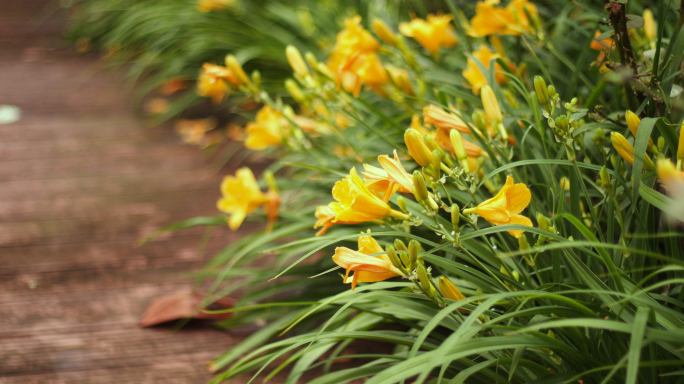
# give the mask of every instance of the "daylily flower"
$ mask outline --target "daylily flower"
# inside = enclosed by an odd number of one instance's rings
[[[449,24],[453,18],[451,15],[435,15],[431,14],[427,16],[427,21],[419,18],[415,18],[410,22],[403,22],[399,24],[399,30],[404,35],[413,38],[435,57],[438,57],[440,48],[453,46],[458,42],[453,27]]]
[[[256,120],[246,125],[246,133],[245,146],[250,149],[255,150],[262,150],[270,146],[279,146],[283,138],[283,123],[287,124],[287,120],[283,118],[281,113],[266,104],[256,115]]]
[[[221,211],[231,215],[227,221],[231,230],[237,230],[247,215],[269,201],[269,197],[263,194],[259,188],[252,172],[249,168],[245,167],[238,170],[234,176],[226,176],[221,183],[221,190],[223,197],[217,201],[217,208]]]
[[[315,212],[315,216],[318,220],[314,223],[314,229],[321,228],[316,234],[316,236],[321,236],[325,234],[330,227],[337,224],[356,224],[361,223],[361,221],[357,222],[347,221],[340,221],[332,222],[335,218],[335,214],[333,210],[327,205],[323,206],[317,206]]]
[[[514,184],[514,180],[511,176],[507,176],[506,183],[498,193],[492,198],[480,203],[477,207],[464,210],[463,214],[475,213],[489,222],[494,225],[513,224],[520,224],[528,226],[533,226],[530,219],[519,214],[529,205],[531,199],[531,195],[530,191],[526,185],[522,183]],[[524,231],[520,230],[507,231],[516,238],[520,238]]]
[[[382,196],[384,201],[388,201],[392,194],[398,191],[404,193],[413,193],[413,180],[412,175],[407,172],[401,163],[396,150],[394,152],[394,158],[384,155],[377,157],[382,169],[368,164],[364,164],[365,171],[363,174],[366,182],[366,186],[373,192]]]
[[[328,66],[335,75],[337,84],[349,92],[353,93],[356,98],[360,92],[364,84],[383,94],[381,86],[390,80],[376,53],[379,48],[379,43],[369,32],[360,26],[361,16],[356,16],[345,21],[345,29],[337,35],[337,41],[328,61]]]
[[[187,144],[198,145],[202,144],[205,140],[207,133],[216,127],[217,123],[216,118],[207,118],[203,119],[180,119],[175,123],[174,128],[181,136],[183,142]]]
[[[644,24],[643,27],[645,36],[649,40],[654,40],[657,35],[657,29],[655,20],[652,11],[649,9],[645,9],[643,13]]]
[[[590,46],[591,49],[601,51],[597,59],[598,62],[602,62],[605,57],[607,51],[613,50],[615,47],[613,40],[614,39],[608,38],[601,40],[596,40],[601,34],[600,30],[596,30],[594,37],[591,41]]]
[[[394,267],[388,256],[380,245],[370,235],[360,236],[358,240],[358,252],[345,247],[337,247],[333,259],[335,263],[346,270],[344,281],[346,283],[351,283],[351,289],[354,290],[357,282],[373,282],[382,281],[397,276],[401,275],[401,271]],[[355,272],[352,278],[348,277],[351,271]],[[368,256],[373,254],[379,254],[374,256]]]
[[[482,37],[494,34],[518,36],[525,33],[533,33],[534,29],[527,15],[536,16],[538,13],[536,7],[527,0],[512,0],[505,9],[496,5],[500,4],[500,0],[485,0],[477,3],[476,8],[476,14],[471,20],[471,27],[468,31],[468,35],[476,37]]]
[[[231,88],[230,84],[239,85],[240,83],[229,68],[207,63],[204,63],[197,82],[197,95],[204,97],[210,97],[213,103],[217,104],[222,101],[226,94],[230,92]]]
[[[479,96],[480,89],[487,84],[487,80],[474,60],[469,57],[467,61],[467,65],[466,69],[462,71],[462,74],[469,83],[474,94]],[[477,51],[472,52],[472,57],[478,60],[487,70],[490,66],[490,63],[492,59],[500,58],[500,55],[492,51],[484,45],[481,45]],[[497,63],[495,65],[495,79],[499,85],[506,82],[507,78],[503,72],[503,68]],[[509,64],[512,70],[516,69],[513,64]]]
[[[200,12],[206,13],[215,10],[221,10],[225,9],[233,4],[236,0],[199,0],[196,5],[196,9]]]
[[[355,168],[351,168],[349,176],[335,183],[332,192],[333,197],[337,202],[329,204],[330,209],[334,212],[335,216],[332,222],[335,223],[339,221],[352,222],[362,222],[385,218],[391,216],[405,220],[407,216],[398,211],[393,211],[385,201],[372,193],[360,178],[357,173]]]
[[[434,125],[439,130],[447,130],[455,129],[462,133],[469,134],[472,132],[464,121],[456,115],[445,111],[436,105],[430,104],[423,109],[423,114],[425,123]]]

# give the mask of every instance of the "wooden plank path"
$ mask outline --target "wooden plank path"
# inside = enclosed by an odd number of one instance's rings
[[[203,231],[189,230],[165,236],[142,247],[134,247],[137,240],[166,224],[192,216],[214,214],[221,176],[213,173],[198,149],[182,145],[169,128],[151,128],[131,113],[130,97],[115,74],[102,69],[96,57],[79,55],[61,39],[64,16],[50,13],[58,1],[42,0],[0,0],[0,104],[19,105],[25,115],[20,122],[0,126],[0,333],[0,383],[202,383],[212,378],[203,367],[212,359],[244,337],[246,331],[229,334],[201,326],[191,326],[174,333],[168,328],[140,329],[136,321],[154,297],[190,286],[192,280],[182,275],[199,268],[205,260],[198,250]],[[206,255],[237,236],[226,229],[217,231],[208,245]],[[227,167],[224,171],[233,173],[236,167]],[[245,382],[244,377],[229,382]]]

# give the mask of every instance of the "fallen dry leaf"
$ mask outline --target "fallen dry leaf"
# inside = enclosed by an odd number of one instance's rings
[[[187,318],[200,319],[224,319],[232,316],[232,313],[214,314],[203,313],[200,306],[205,296],[203,294],[189,290],[183,290],[164,295],[155,299],[142,316],[138,323],[142,327],[147,327],[170,321]],[[228,298],[221,298],[203,309],[212,310],[230,309],[234,306],[235,300]]]

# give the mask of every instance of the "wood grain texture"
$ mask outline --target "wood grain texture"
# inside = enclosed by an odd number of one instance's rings
[[[199,215],[214,215],[220,177],[198,149],[182,145],[169,127],[152,128],[133,113],[128,92],[116,75],[105,70],[96,56],[79,55],[61,39],[64,15],[56,12],[57,0],[0,0],[0,103],[21,106],[24,116],[20,122],[0,126],[0,319],[0,383],[66,383],[202,383],[211,379],[204,365],[247,335],[246,330],[227,333],[211,329],[210,323],[197,323],[177,331],[166,328],[139,329],[136,321],[155,297],[192,286],[190,272],[200,269],[207,257],[238,236],[224,228],[217,229],[202,254],[198,249],[205,230],[197,228],[166,235],[141,247],[136,242],[165,224]],[[233,172],[239,164],[226,166],[225,172]],[[246,382],[245,378],[237,378],[230,383]]]

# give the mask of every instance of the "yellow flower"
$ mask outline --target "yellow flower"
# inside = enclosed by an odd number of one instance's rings
[[[210,97],[215,104],[217,104],[221,102],[226,94],[231,91],[230,83],[237,85],[239,83],[229,68],[207,63],[204,63],[197,82],[197,95],[204,97]]]
[[[359,177],[355,168],[351,168],[349,176],[335,183],[332,192],[333,197],[337,202],[328,204],[330,208],[334,213],[335,217],[332,222],[335,223],[339,221],[350,222],[363,222],[372,220],[385,218],[392,215],[393,211],[387,203],[372,193]]]
[[[217,201],[217,208],[221,211],[231,215],[228,221],[229,226],[231,230],[237,230],[247,215],[269,201],[269,197],[263,194],[259,188],[252,172],[249,168],[245,167],[238,170],[234,176],[226,176],[221,183],[222,198]]]
[[[634,148],[627,140],[624,136],[616,132],[611,132],[611,141],[613,146],[621,157],[630,165],[633,165],[634,157]],[[655,165],[648,155],[645,155],[643,165],[645,169],[650,171],[655,169]]]
[[[217,123],[216,118],[207,118],[203,119],[180,119],[175,123],[174,128],[181,136],[183,142],[187,144],[198,145],[202,144],[208,131],[210,131],[216,127]]]
[[[626,121],[632,135],[636,139],[638,127],[641,121],[639,117],[631,111],[627,109],[625,116]],[[650,137],[648,143],[649,148],[654,148],[654,143]]]
[[[486,85],[482,88],[482,93],[481,97],[487,120],[501,124],[503,123],[503,119],[502,114],[499,103],[494,92],[490,86]]]
[[[536,16],[538,12],[535,6],[527,0],[512,0],[506,8],[498,7],[499,0],[487,0],[478,2],[476,6],[476,14],[471,20],[471,27],[468,31],[468,34],[475,37],[483,37],[493,34],[510,35],[514,35],[518,36],[524,33],[533,33],[534,29],[527,15]]]
[[[659,159],[657,162],[657,175],[658,179],[666,185],[670,185],[674,183],[684,183],[684,172],[677,170],[675,166],[670,160],[666,159]]]
[[[382,169],[368,164],[364,164],[365,173],[363,173],[368,189],[377,195],[383,196],[383,201],[388,201],[392,194],[398,191],[404,193],[413,193],[413,180],[412,175],[407,172],[401,163],[396,150],[394,152],[394,158],[384,155],[377,157]]]
[[[196,9],[200,12],[206,13],[215,10],[222,10],[234,4],[236,0],[199,0],[196,5]]]
[[[646,9],[643,14],[644,24],[643,29],[644,27],[644,34],[648,40],[653,40],[656,38],[657,32],[656,24],[654,18],[652,11],[650,9]]]
[[[397,276],[401,275],[401,271],[394,267],[384,249],[370,235],[360,236],[358,240],[358,252],[345,247],[337,247],[333,259],[335,263],[346,270],[344,281],[346,283],[351,283],[351,289],[354,290],[357,282],[373,282],[382,281]],[[349,278],[349,272],[355,271],[353,277]],[[374,256],[368,256],[373,254],[379,254]]]
[[[461,72],[470,85],[474,94],[478,95],[482,87],[487,84],[487,80],[484,74],[480,70],[475,61],[469,57],[467,61],[467,68]],[[500,55],[492,51],[484,45],[481,45],[478,51],[472,52],[472,57],[476,59],[487,69],[490,67],[490,63],[492,59],[500,58]],[[499,85],[506,82],[507,78],[503,72],[503,68],[497,63],[495,65],[495,79]],[[511,63],[509,67],[515,68]]]
[[[530,191],[526,185],[522,183],[514,184],[514,180],[511,176],[507,176],[506,183],[498,193],[494,197],[483,202],[474,208],[464,210],[463,213],[475,213],[489,222],[494,225],[513,224],[520,224],[528,226],[533,226],[530,219],[519,214],[529,205],[531,199],[531,195]],[[520,230],[507,231],[516,238],[520,238],[524,231]]]
[[[250,149],[255,150],[262,150],[270,146],[279,146],[283,138],[283,122],[288,123],[283,118],[281,113],[266,105],[257,113],[255,122],[247,123],[246,132],[245,146]]]
[[[429,14],[427,20],[416,18],[409,22],[403,22],[399,24],[399,30],[404,35],[413,38],[435,57],[439,56],[439,51],[441,47],[449,47],[454,46],[457,42],[454,29],[450,24],[453,17],[450,15],[437,15]]]
[[[358,96],[364,83],[381,94],[385,93],[380,87],[389,81],[386,71],[376,54],[379,48],[379,44],[368,31],[360,26],[361,16],[356,16],[345,21],[346,28],[337,35],[337,42],[328,60],[328,66],[335,74],[337,85],[354,94],[354,97]]]
[[[315,212],[315,216],[317,220],[314,225],[314,229],[321,228],[316,234],[316,236],[321,236],[325,234],[329,228],[336,224],[357,224],[363,221],[356,222],[350,221],[340,221],[332,222],[335,218],[335,213],[329,206],[325,205],[326,206],[317,206]]]
[[[464,300],[465,297],[460,291],[450,280],[443,276],[439,276],[439,288],[442,294],[445,298],[450,299],[456,301]],[[470,313],[470,311],[463,308],[459,308],[459,311],[463,313]]]
[[[472,132],[463,120],[454,114],[445,111],[440,107],[430,104],[423,109],[423,114],[425,123],[434,125],[439,130],[444,130],[448,131],[452,129],[455,129],[462,133],[469,134]]]

